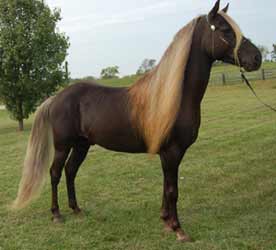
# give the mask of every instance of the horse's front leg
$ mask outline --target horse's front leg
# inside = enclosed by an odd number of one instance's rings
[[[180,149],[178,146],[174,145],[167,148],[163,151],[161,151],[160,155],[164,177],[163,198],[161,212],[161,217],[165,223],[165,229],[176,232],[177,236],[177,239],[184,242],[191,241],[191,239],[182,229],[178,217],[177,211],[178,189],[178,173],[179,165],[183,157],[185,151]]]

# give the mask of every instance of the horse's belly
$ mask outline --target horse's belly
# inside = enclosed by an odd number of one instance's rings
[[[134,153],[145,152],[146,148],[142,138],[137,135],[137,131],[133,127],[131,123],[128,111],[121,105],[117,106],[121,99],[116,100],[115,104],[109,103],[101,103],[101,105],[97,104],[89,106],[90,107],[82,111],[81,130],[81,134],[86,137],[87,137],[91,144],[96,144],[110,150],[122,152],[127,152]]]
[[[100,127],[98,125],[96,129],[92,129],[87,136],[91,144],[96,144],[107,149],[120,152],[141,153],[146,152],[146,147],[144,141],[136,135],[134,131],[130,128],[125,126],[120,127],[114,126],[110,127],[108,126]]]
[[[120,152],[135,153],[142,153],[146,152],[146,148],[144,144],[141,140],[127,136],[113,135],[109,135],[111,136],[106,136],[102,138],[96,138],[95,143],[96,144],[105,148],[109,150]]]

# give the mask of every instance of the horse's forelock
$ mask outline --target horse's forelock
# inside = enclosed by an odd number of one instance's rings
[[[219,12],[219,13],[232,28],[235,34],[236,38],[236,44],[234,50],[234,57],[237,64],[240,65],[239,59],[238,56],[238,51],[241,45],[243,37],[243,34],[239,26],[229,15],[222,11]]]

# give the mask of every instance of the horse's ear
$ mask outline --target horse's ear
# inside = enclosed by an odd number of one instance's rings
[[[229,8],[229,3],[228,3],[225,8],[222,9],[223,12],[227,13]]]
[[[211,20],[215,18],[219,10],[220,4],[220,0],[217,0],[216,4],[215,5],[211,11],[209,12],[208,16],[209,20]]]

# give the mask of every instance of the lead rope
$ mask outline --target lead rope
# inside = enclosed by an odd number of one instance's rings
[[[235,60],[238,65],[240,69],[241,76],[244,81],[253,94],[261,104],[262,104],[266,107],[275,112],[276,112],[276,109],[271,106],[263,101],[257,94],[252,86],[248,80],[245,75],[245,73],[240,64],[240,62],[238,54],[236,55],[235,56]]]
[[[260,103],[264,105],[266,107],[275,112],[276,112],[276,109],[271,106],[263,101],[256,93],[254,89],[251,85],[247,78],[246,77],[243,70],[242,69],[241,67],[240,70],[240,71],[242,79],[243,79],[248,87]]]

